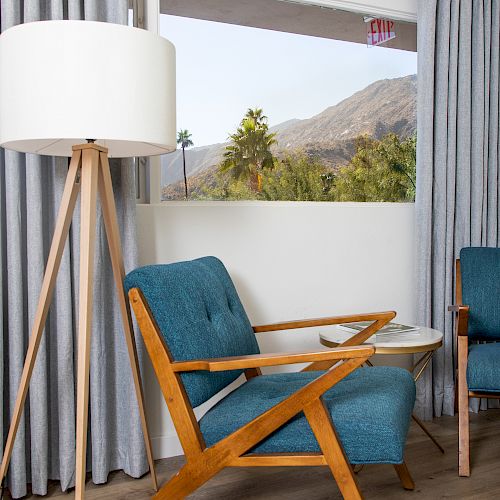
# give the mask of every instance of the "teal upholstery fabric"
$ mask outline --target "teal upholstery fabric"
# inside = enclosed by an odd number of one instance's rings
[[[211,358],[255,354],[260,353],[253,330],[228,273],[223,264],[216,257],[205,257],[196,260],[165,265],[154,265],[138,268],[127,275],[124,282],[127,292],[132,288],[139,288],[145,297],[155,320],[175,361],[203,358]],[[181,375],[186,391],[194,407],[200,405],[236,379],[243,372],[240,370],[213,373],[201,372],[185,373]]]
[[[470,307],[468,329],[469,337],[473,340],[500,340],[500,248],[484,248],[473,247],[461,249],[460,260],[462,280],[462,303]]]
[[[491,342],[482,344],[470,344],[469,349],[467,371],[467,382],[469,390],[481,392],[500,392],[500,343]]]
[[[336,429],[351,463],[402,463],[404,446],[415,399],[415,385],[412,377],[408,371],[394,367],[371,367],[358,369],[325,393],[324,400],[330,412]],[[200,427],[207,446],[211,446],[281,401],[320,375],[322,372],[297,372],[259,376],[251,379],[228,395],[205,414],[200,421]],[[259,453],[298,452],[321,452],[320,448],[304,415],[300,413],[256,446],[251,452]]]

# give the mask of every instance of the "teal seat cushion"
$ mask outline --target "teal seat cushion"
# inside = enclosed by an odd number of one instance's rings
[[[481,392],[500,392],[500,343],[485,343],[483,344],[470,344],[469,349],[467,371],[467,382],[469,390]]]
[[[214,257],[204,257],[196,260],[164,265],[152,265],[139,268],[126,275],[124,284],[127,292],[132,288],[140,288],[172,356],[174,361],[258,354],[259,350],[255,335],[229,275],[221,261]],[[200,405],[240,376],[242,370],[210,373],[205,371],[181,374],[182,381],[193,407]]]
[[[462,281],[462,303],[469,306],[468,335],[472,340],[500,340],[500,248],[489,248],[471,247],[462,249],[460,253],[460,262]]]
[[[358,369],[325,393],[324,400],[330,412],[336,429],[351,463],[402,463],[404,447],[415,400],[415,385],[410,372],[396,367],[372,367]],[[200,427],[207,446],[211,446],[247,423],[319,376],[322,372],[296,372],[260,376],[252,378],[227,396],[204,415],[200,421]],[[305,417],[302,412],[252,449],[250,453],[280,453],[321,452],[319,446]]]

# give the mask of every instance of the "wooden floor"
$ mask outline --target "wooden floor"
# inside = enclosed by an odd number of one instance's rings
[[[472,474],[470,478],[459,478],[457,474],[457,417],[444,417],[430,422],[428,426],[445,448],[447,454],[443,455],[413,422],[406,450],[406,461],[416,483],[416,491],[408,492],[401,488],[393,467],[388,465],[366,465],[358,474],[362,490],[367,499],[412,499],[421,498],[485,499],[500,498],[500,410],[488,410],[476,415],[471,413],[471,428]],[[226,500],[243,499],[281,499],[294,500],[337,499],[342,498],[327,467],[306,468],[239,468],[227,469],[207,483],[190,498]],[[134,499],[138,500],[150,498],[153,493],[149,476],[138,479],[133,479],[120,472],[110,474],[109,484],[97,486],[88,481],[86,498],[96,500]],[[160,484],[164,483],[182,465],[182,457],[157,461],[157,468]],[[61,493],[58,483],[51,483],[49,497],[61,499],[74,497],[72,493]]]

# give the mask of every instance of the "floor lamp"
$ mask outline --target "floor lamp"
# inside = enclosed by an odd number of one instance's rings
[[[96,232],[96,203],[99,195],[128,351],[139,408],[149,464],[155,489],[157,485],[149,435],[146,421],[142,388],[129,305],[123,287],[124,267],[108,158],[159,155],[176,149],[175,96],[175,49],[170,42],[150,32],[116,24],[80,21],[45,21],[20,25],[6,30],[0,37],[0,146],[22,152],[71,157],[68,173],[46,267],[39,300],[0,470],[0,482],[6,474],[46,319],[62,255],[79,193],[81,205],[78,340],[76,434],[76,480],[75,499],[84,498],[85,484],[88,411],[90,348],[93,299],[94,248]]]

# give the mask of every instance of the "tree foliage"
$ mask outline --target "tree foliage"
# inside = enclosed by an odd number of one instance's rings
[[[318,201],[330,201],[334,198],[328,179],[329,170],[316,158],[310,158],[304,153],[299,152],[295,153],[288,153],[284,158],[275,161],[275,166],[273,170],[266,172],[263,176],[262,199],[271,200]]]
[[[259,194],[249,187],[247,180],[235,179],[230,173],[218,171],[215,174],[214,179],[210,186],[205,183],[201,188],[201,192],[195,197],[200,200],[225,200],[229,201],[246,200],[254,200],[259,199]]]
[[[177,144],[181,146],[182,149],[185,149],[194,145],[194,144],[191,138],[192,136],[187,129],[182,130],[182,129],[178,131],[177,136]]]
[[[194,145],[194,144],[191,138],[192,137],[187,129],[181,130],[177,133],[177,143],[181,146],[182,150],[183,164],[183,171],[185,194],[185,199],[188,200],[188,186],[187,179],[186,166],[185,149]]]
[[[219,169],[222,173],[229,172],[238,181],[248,181],[250,188],[260,192],[260,181],[263,170],[267,168],[272,168],[274,164],[274,158],[270,149],[272,145],[276,143],[275,134],[268,132],[268,120],[259,107],[254,109],[248,109],[245,115],[235,133],[229,136],[231,142],[226,148]]]
[[[397,135],[391,133],[379,140],[367,137],[358,137],[356,151],[349,164],[340,168],[334,180],[335,197],[337,201],[388,202],[396,202],[413,201],[415,197],[416,169],[416,136],[401,140]]]

